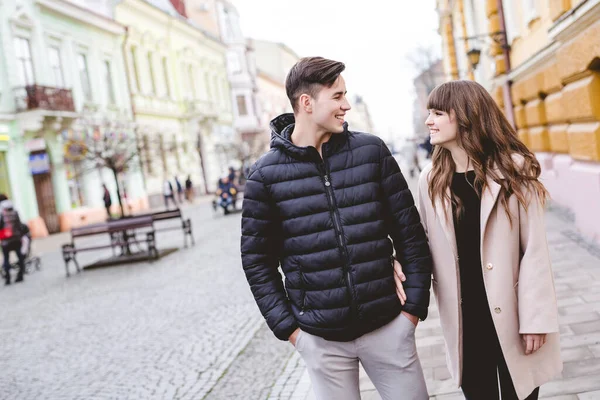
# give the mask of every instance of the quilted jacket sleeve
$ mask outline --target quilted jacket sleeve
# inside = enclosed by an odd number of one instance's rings
[[[388,219],[389,234],[393,241],[397,259],[401,264],[407,279],[404,283],[404,287],[407,297],[407,301],[403,308],[407,312],[416,316],[423,320],[427,317],[430,295],[432,267],[432,261],[428,243],[413,197],[395,159],[394,159],[386,145],[382,141],[380,153],[381,182]]]
[[[246,184],[243,203],[241,247],[242,262],[245,273],[256,302],[269,327],[279,340],[288,340],[289,336],[298,328],[295,318],[292,313],[279,270],[279,259],[277,249],[281,248],[278,232],[279,228],[271,201],[260,170],[255,168],[250,173]]]

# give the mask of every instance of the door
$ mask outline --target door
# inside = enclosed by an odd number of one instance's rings
[[[34,174],[33,176],[39,212],[41,217],[45,222],[47,229],[50,234],[60,232],[60,226],[59,219],[57,214],[54,196],[52,178],[51,173]]]

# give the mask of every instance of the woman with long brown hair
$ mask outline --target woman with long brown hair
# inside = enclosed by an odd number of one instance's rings
[[[544,225],[544,207],[547,191],[539,180],[541,168],[535,157],[521,141],[487,91],[480,84],[470,81],[451,81],[436,87],[430,95],[428,102],[429,116],[426,121],[434,149],[432,163],[421,173],[418,193],[421,218],[427,232],[434,262],[433,273],[433,286],[448,354],[448,367],[468,400],[519,399],[538,399],[539,386],[560,374],[563,366],[560,358],[558,312]]]

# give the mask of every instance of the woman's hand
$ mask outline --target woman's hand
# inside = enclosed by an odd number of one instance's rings
[[[405,291],[402,282],[406,281],[406,278],[402,270],[401,264],[394,258],[394,277],[396,285],[396,292],[399,299],[402,305],[405,305],[407,299]]]
[[[546,342],[546,334],[522,334],[521,336],[524,343],[526,356],[532,354],[541,348]]]

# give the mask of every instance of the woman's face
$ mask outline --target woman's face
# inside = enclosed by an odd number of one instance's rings
[[[453,110],[449,113],[434,109],[429,109],[429,115],[425,122],[429,129],[430,133],[430,141],[432,145],[438,145],[447,148],[456,144],[458,125]]]

